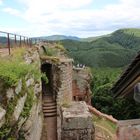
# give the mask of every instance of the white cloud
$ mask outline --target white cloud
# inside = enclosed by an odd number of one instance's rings
[[[0,0],[0,5],[2,5],[3,1],[4,0]]]
[[[114,30],[118,28],[131,27],[140,27],[140,0],[120,0],[119,3],[115,4],[110,4],[101,9],[88,9],[88,6],[94,3],[94,0],[16,0],[22,3],[25,7],[25,11],[20,12],[15,9],[8,8],[4,11],[18,16],[19,16],[26,20],[28,23],[29,21],[30,26],[28,27],[30,34],[33,34],[33,36],[38,35],[61,34],[86,36],[101,34],[106,32],[107,33]]]
[[[6,8],[4,8],[3,11],[4,12],[8,13],[12,15],[19,16],[21,16],[21,14],[19,10],[8,7]]]

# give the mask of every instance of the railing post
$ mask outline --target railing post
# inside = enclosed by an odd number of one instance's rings
[[[32,47],[32,39],[30,37],[30,47]]]
[[[27,36],[26,43],[28,45],[29,45],[28,41],[28,37]]]
[[[24,36],[24,45],[26,45],[25,38]]]
[[[21,46],[21,35],[20,37],[20,48]]]
[[[7,33],[7,45],[9,52],[9,56],[10,54],[10,40],[9,33]]]
[[[17,41],[16,36],[15,34],[15,45],[17,45]]]

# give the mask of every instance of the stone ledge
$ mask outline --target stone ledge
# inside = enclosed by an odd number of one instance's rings
[[[85,102],[81,101],[82,102],[72,102],[70,106],[68,107],[62,107],[62,111],[63,123],[62,122],[63,129],[68,130],[73,129],[77,128],[75,129],[84,129],[91,128],[92,126],[92,116],[88,109],[88,108]]]

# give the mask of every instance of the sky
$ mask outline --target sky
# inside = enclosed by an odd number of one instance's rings
[[[98,36],[101,35],[108,34],[118,29],[123,28],[140,28],[140,0],[0,0],[0,30],[15,33],[32,37],[39,36],[59,35],[58,34],[64,35],[68,35],[82,37]]]

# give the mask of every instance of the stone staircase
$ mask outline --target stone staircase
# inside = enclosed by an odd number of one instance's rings
[[[53,117],[57,116],[57,108],[56,101],[50,96],[47,96],[43,97],[43,103],[42,107],[44,116],[44,118],[47,117]]]
[[[57,106],[56,102],[51,95],[45,95],[43,98],[42,111],[43,109],[44,119],[44,124],[42,133],[42,137],[41,140],[57,140]]]

